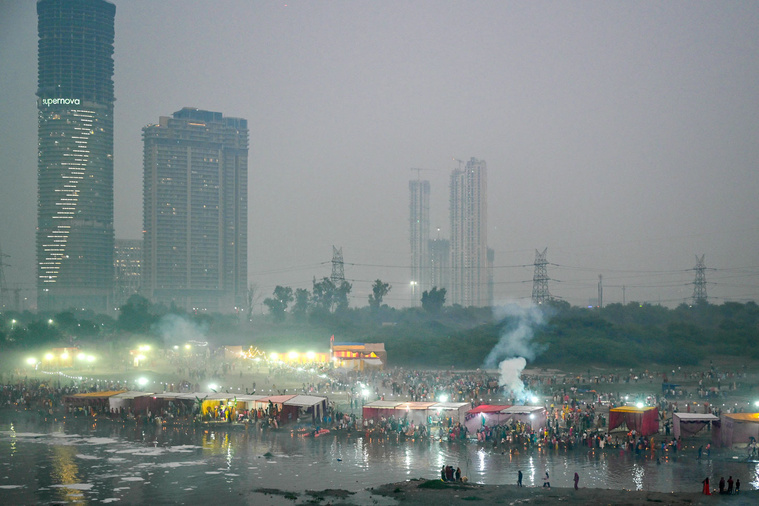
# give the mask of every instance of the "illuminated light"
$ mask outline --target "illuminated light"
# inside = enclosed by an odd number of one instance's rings
[[[310,351],[306,353],[306,355],[307,359],[312,360],[315,358],[315,353]]]
[[[91,355],[88,355],[86,358],[87,361],[89,362],[93,362],[95,361],[95,357]]]
[[[445,403],[448,402],[448,395],[444,394],[442,394],[441,396],[440,394],[439,400],[441,403]]]
[[[33,357],[29,357],[26,361],[27,364],[31,365],[35,365],[36,363],[36,359]]]
[[[191,349],[191,345],[190,344],[186,344],[185,347],[185,349],[189,349],[187,350]]]
[[[270,359],[275,361],[278,360],[279,356],[276,352],[272,352],[270,355]]]
[[[638,402],[636,405],[638,409],[639,408],[640,409],[644,407],[644,404],[642,402]]]
[[[293,351],[288,353],[288,358],[291,358],[289,359],[294,360],[298,358],[299,356],[299,354],[298,353]]]
[[[136,359],[140,361],[145,360],[146,357],[144,355],[140,354],[141,355],[137,355]]]
[[[214,390],[215,390],[219,387],[217,385],[212,383],[213,384],[209,384],[209,389]]]
[[[77,358],[80,360],[84,360],[86,359],[86,355],[82,352],[77,355]]]
[[[52,353],[48,353],[45,355],[45,359],[49,361],[52,360],[53,360],[54,356]]]
[[[66,352],[62,353],[60,358],[63,360],[65,360],[69,358],[68,354],[69,353]]]
[[[141,377],[137,379],[137,381],[138,385],[143,386],[144,386],[148,383],[148,379],[144,377]]]

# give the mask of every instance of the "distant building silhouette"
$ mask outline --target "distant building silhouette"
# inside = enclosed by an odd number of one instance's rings
[[[411,263],[411,282],[412,304],[419,304],[422,292],[431,288],[430,281],[430,258],[428,249],[429,245],[430,219],[430,181],[417,179],[409,182],[410,203],[409,209]]]
[[[450,240],[438,238],[436,239],[431,239],[428,246],[430,257],[430,288],[436,287],[440,289],[444,288],[448,291],[450,284]],[[446,295],[446,301],[449,301],[449,297]]]
[[[113,280],[114,219],[113,198],[114,26],[115,5],[101,0],[41,0],[37,3],[38,25],[38,221],[36,237],[37,288],[38,308],[42,310],[87,309],[105,313],[110,308]]]
[[[453,171],[450,180],[451,270],[450,303],[465,306],[488,306],[492,303],[489,297],[489,280],[487,234],[487,173],[485,161],[471,158],[464,167]]]
[[[143,129],[144,153],[144,231],[142,277],[143,292],[149,299],[196,311],[217,311],[227,313],[245,309],[247,302],[247,193],[248,132],[246,119],[225,117],[220,113],[185,107],[170,117],[161,117],[158,125],[149,125]]]
[[[141,273],[141,266],[143,254],[142,249],[142,240],[136,240],[116,239],[114,251],[114,289],[113,306],[119,308],[127,301],[130,296],[136,294],[140,291]]]

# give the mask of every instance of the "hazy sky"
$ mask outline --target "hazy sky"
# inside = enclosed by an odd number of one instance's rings
[[[275,285],[310,288],[312,279],[331,275],[332,244],[343,248],[346,278],[354,283],[352,304],[364,306],[373,280],[379,278],[394,285],[386,301],[395,306],[410,305],[408,181],[422,168],[421,177],[431,181],[432,225],[448,237],[448,179],[455,159],[484,158],[488,165],[489,244],[495,251],[496,301],[531,297],[534,251],[548,247],[550,292],[578,306],[596,297],[599,273],[604,275],[604,303],[621,302],[624,284],[626,299],[676,305],[693,295],[695,255],[706,254],[708,294],[712,302],[759,300],[759,1],[685,2],[287,1],[117,1],[115,53],[115,222],[117,238],[141,238],[142,127],[187,105],[247,119],[250,130],[249,179],[249,278],[269,297]],[[34,1],[0,0],[0,245],[8,257],[7,282],[30,290],[34,285],[34,231],[36,224],[36,13]]]

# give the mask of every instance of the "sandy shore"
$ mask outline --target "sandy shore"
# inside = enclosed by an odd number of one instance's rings
[[[754,505],[759,503],[759,491],[742,492],[738,495],[717,495],[705,496],[697,492],[691,493],[671,493],[643,492],[582,488],[578,490],[566,488],[517,487],[510,485],[445,484],[436,480],[433,488],[423,487],[427,480],[414,480],[401,483],[388,484],[371,490],[372,494],[393,498],[400,504],[409,504],[425,506],[458,505],[478,503],[483,504],[508,504],[553,505],[558,503],[567,504],[602,505],[633,505],[657,503],[671,505],[705,505],[710,504]]]
[[[277,504],[347,506],[361,506],[365,505],[384,506],[396,505],[447,506],[479,504],[486,505],[554,505],[559,504],[610,505],[619,506],[653,504],[693,506],[706,505],[759,505],[759,490],[744,491],[737,495],[716,495],[705,496],[698,492],[688,493],[669,493],[583,488],[576,490],[568,488],[517,487],[513,485],[486,485],[453,483],[446,484],[439,480],[418,479],[397,483],[391,483],[356,493],[337,489],[296,493],[273,489],[256,489],[248,498],[247,504]]]

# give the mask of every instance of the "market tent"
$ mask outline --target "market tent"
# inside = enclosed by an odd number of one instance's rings
[[[704,428],[708,423],[720,421],[718,417],[712,414],[685,413],[675,412],[673,415],[673,429],[675,438],[693,436]]]
[[[272,396],[267,396],[254,401],[254,405],[255,409],[262,409],[265,413],[271,403],[278,413],[280,424],[284,424],[290,421],[294,421],[297,417],[299,409],[297,406],[286,406],[285,402],[297,396],[295,395],[276,395]]]
[[[535,430],[545,427],[547,414],[545,408],[541,406],[511,406],[502,410],[500,414],[507,415],[507,420],[512,420],[529,425]]]
[[[453,424],[459,423],[464,425],[467,411],[470,404],[466,402],[438,402],[429,408],[430,414],[434,421],[445,419],[450,417]]]
[[[362,418],[368,420],[380,420],[383,416],[385,419],[396,416],[395,407],[404,403],[397,401],[391,401],[377,400],[364,405],[362,411]]]
[[[496,426],[508,420],[508,416],[501,413],[502,410],[511,406],[507,405],[493,405],[483,404],[472,409],[466,412],[465,419],[465,426],[470,433],[474,433],[484,426]]]
[[[106,391],[83,393],[76,394],[64,397],[64,403],[68,405],[79,406],[101,406],[108,404],[109,398],[115,395],[126,392],[126,390],[117,390],[113,391]]]
[[[640,408],[632,406],[621,406],[623,407],[611,408],[609,411],[609,431],[624,424],[630,430],[634,430],[644,436],[657,434],[659,430],[659,425],[658,408],[654,407],[646,407]]]
[[[301,419],[310,414],[310,423],[318,423],[322,421],[327,409],[327,398],[325,397],[304,395],[297,395],[294,397],[284,402],[284,406],[293,406],[298,408],[296,419]]]
[[[146,411],[147,407],[147,401],[139,402],[138,399],[152,395],[150,392],[130,391],[126,391],[112,396],[108,398],[109,405],[109,409],[118,411],[121,409],[129,410],[127,409],[132,408],[134,412],[142,411]]]
[[[755,441],[759,441],[759,413],[728,413],[721,416],[720,422],[714,424],[715,428],[712,434],[712,440],[714,443],[724,447],[730,447],[734,445],[740,445],[749,444],[752,437]]]
[[[428,420],[428,409],[435,404],[434,402],[403,402],[394,408],[396,418],[401,419],[405,419],[416,424],[427,424]]]

